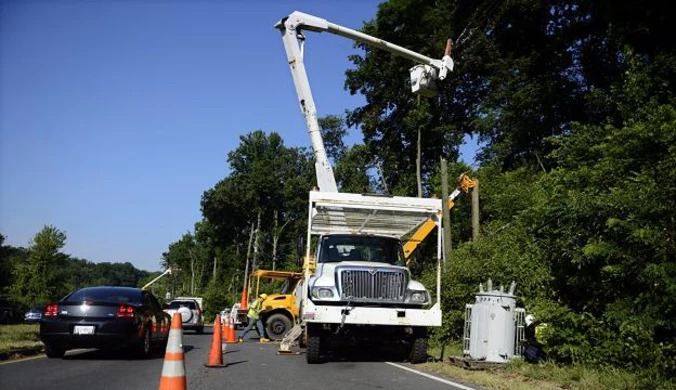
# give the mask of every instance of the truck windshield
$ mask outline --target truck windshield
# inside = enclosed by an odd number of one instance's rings
[[[282,286],[279,293],[283,295],[287,295],[292,294],[297,285],[299,281],[299,279],[287,279]]]
[[[323,237],[321,245],[320,263],[327,262],[358,261],[377,262],[403,266],[405,261],[399,240],[394,238],[370,236],[352,235],[332,235]]]

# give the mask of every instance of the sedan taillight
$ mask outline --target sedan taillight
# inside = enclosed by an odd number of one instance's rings
[[[130,305],[122,304],[121,303],[118,307],[117,314],[116,312],[116,317],[121,318],[133,318],[134,316],[134,307]]]
[[[43,311],[43,316],[48,317],[56,317],[58,313],[59,305],[58,303],[51,303],[46,305]]]

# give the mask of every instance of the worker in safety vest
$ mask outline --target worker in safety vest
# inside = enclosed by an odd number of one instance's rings
[[[543,349],[544,343],[544,338],[542,334],[543,329],[547,327],[547,324],[536,321],[534,315],[530,314],[525,317],[526,326],[525,330],[524,351],[524,356],[525,360],[531,363],[537,363],[547,358]]]
[[[259,295],[255,301],[250,305],[249,310],[247,314],[248,320],[248,324],[246,328],[240,333],[238,340],[239,342],[243,342],[243,337],[255,326],[260,338],[260,342],[265,342],[269,341],[265,336],[263,325],[260,319],[260,313],[262,310],[262,302],[267,298],[267,294],[264,293]]]

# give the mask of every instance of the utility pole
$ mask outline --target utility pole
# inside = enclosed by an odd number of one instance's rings
[[[479,239],[480,233],[479,210],[479,181],[475,179],[475,185],[472,190],[471,201],[472,227],[472,239],[475,243]]]
[[[421,198],[422,196],[422,190],[421,157],[421,126],[418,126],[417,139],[417,146],[416,169],[416,173],[417,183],[418,197]],[[418,95],[418,105],[420,101],[420,95]]]
[[[443,231],[444,265],[449,258],[450,260],[451,246],[451,240],[449,198],[448,178],[447,171],[447,164],[445,159],[441,156],[441,173],[442,195],[442,219]]]

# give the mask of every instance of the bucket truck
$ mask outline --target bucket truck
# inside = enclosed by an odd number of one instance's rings
[[[330,163],[326,154],[317,118],[317,112],[303,61],[305,32],[327,32],[379,48],[418,63],[410,69],[412,92],[431,97],[436,93],[436,80],[444,80],[453,67],[450,40],[443,59],[433,59],[394,44],[305,13],[294,12],[274,25],[281,33],[301,110],[306,122],[314,153],[318,190],[309,192],[308,225],[307,235],[299,241],[298,261],[303,263],[304,278],[297,291],[296,299],[300,312],[298,323],[286,336],[280,346],[280,353],[288,352],[291,343],[300,337],[307,348],[306,361],[311,364],[320,362],[327,351],[337,343],[350,342],[357,344],[402,341],[407,345],[409,360],[415,364],[427,360],[427,328],[441,326],[442,315],[440,301],[442,239],[441,228],[442,200],[405,197],[389,197],[339,193]],[[437,228],[437,261],[436,290],[434,296],[419,282],[412,279],[403,250],[402,240],[428,221]]]

